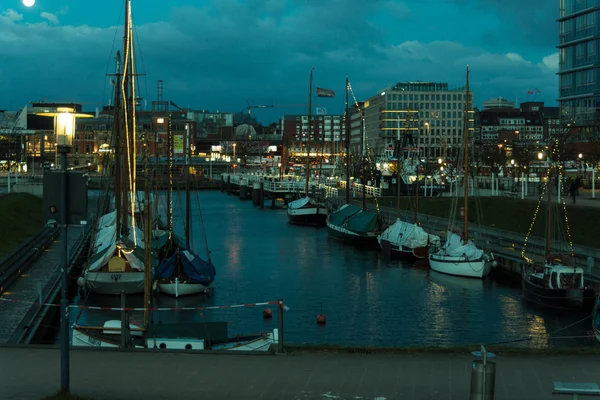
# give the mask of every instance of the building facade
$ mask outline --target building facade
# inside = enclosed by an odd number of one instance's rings
[[[597,110],[600,104],[600,0],[560,0],[559,13],[559,97],[561,121],[564,124],[576,124],[582,127],[596,125],[599,118]]]
[[[310,142],[310,153],[317,153],[321,154],[324,148],[324,154],[328,155],[341,153],[344,149],[345,134],[343,121],[344,119],[342,115],[311,115],[312,125]],[[283,136],[284,143],[286,143],[290,157],[302,156],[306,155],[308,148],[308,133],[309,119],[307,115],[293,115],[284,115],[280,120],[280,130]]]
[[[466,99],[464,87],[451,88],[447,83],[423,82],[406,82],[397,84],[382,91],[368,99],[362,106],[353,108],[351,139],[353,148],[361,146],[361,125],[354,122],[360,117],[360,111],[364,111],[364,125],[367,149],[372,158],[381,155],[388,146],[394,146],[399,136],[404,145],[418,147],[422,157],[430,161],[442,157],[456,157],[462,147],[464,134],[463,124]],[[469,92],[469,130],[474,130],[473,103],[473,93]]]

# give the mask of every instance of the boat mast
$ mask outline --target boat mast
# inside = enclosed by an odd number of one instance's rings
[[[306,170],[305,185],[305,193],[307,197],[309,194],[310,165],[310,151],[312,128],[312,90],[313,74],[314,68],[312,68],[310,72],[309,89],[308,119],[308,127],[307,150]]]
[[[416,185],[415,197],[414,220],[415,225],[418,221],[418,216],[419,194],[420,187],[419,172],[420,159],[419,144],[417,137],[416,152],[416,156],[417,160],[416,165]],[[412,140],[412,127],[411,110],[409,104],[408,113],[409,133]]]
[[[551,217],[552,193],[552,189],[554,185],[551,178],[553,174],[553,163],[549,162],[548,174],[547,177],[547,191],[546,230],[545,253],[545,260],[548,260],[551,250],[551,227],[552,221]],[[558,181],[557,185],[561,183]],[[556,141],[554,145],[557,145]],[[549,161],[550,161],[551,161],[548,156]]]
[[[362,168],[361,178],[362,188],[362,209],[366,211],[366,168],[365,164],[366,158],[366,137],[365,114],[365,107],[363,102],[361,114],[361,120],[362,138],[361,136],[362,144],[362,164],[361,162]]]
[[[185,163],[186,185],[186,204],[185,227],[186,247],[191,250],[191,237],[190,233],[191,225],[191,218],[190,195],[190,170],[191,146],[190,139],[191,141],[190,128],[190,122],[188,119],[186,126],[186,136]]]
[[[129,143],[130,135],[128,127],[129,125],[128,101],[130,96],[129,89],[131,84],[130,65],[129,61],[130,59],[129,51],[130,47],[130,9],[131,5],[129,0],[125,4],[124,39],[123,78],[121,83],[122,99],[121,109],[124,113],[122,122],[125,124],[124,137],[121,134],[121,141],[120,145],[123,146],[123,138],[125,144]],[[119,178],[121,181],[121,204],[122,208],[120,234],[127,235],[128,231],[128,202],[132,200],[135,201],[135,194],[131,192],[130,182],[127,181],[130,175],[129,160],[131,156],[129,146],[125,146],[121,155],[122,163],[122,170]],[[133,220],[134,216],[132,213],[131,217]]]
[[[122,156],[122,149],[121,145],[122,141],[121,110],[121,60],[120,51],[117,51],[116,58],[117,65],[115,77],[116,77],[115,90],[114,96],[115,98],[113,115],[115,120],[113,121],[114,129],[115,142],[114,149],[114,181],[115,201],[117,236],[117,238],[120,237],[123,217],[122,191],[123,191],[121,176],[122,170],[121,160]]]
[[[400,211],[400,201],[401,187],[400,183],[401,175],[400,169],[401,155],[401,124],[400,113],[398,113],[397,118],[397,138],[396,145],[397,167],[396,181],[397,187],[397,218],[400,219],[401,212]]]
[[[172,115],[170,111],[168,116],[167,133],[167,140],[168,144],[167,159],[168,177],[167,200],[167,229],[171,235],[172,227],[172,183],[173,173],[172,160],[173,146],[172,123]]]
[[[466,72],[465,104],[464,117],[464,186],[464,244],[468,243],[468,201],[469,179],[468,149],[469,133],[469,108],[470,104],[469,99],[469,68],[467,65]]]
[[[350,126],[349,103],[349,92],[348,94],[349,83],[348,76],[346,76],[345,97],[345,124],[344,128],[345,130],[346,164],[346,200],[346,204],[350,204],[350,164],[351,160],[350,155],[350,143],[351,135]]]
[[[144,224],[144,251],[144,309],[144,328],[147,329],[148,325],[148,320],[149,308],[151,308],[152,265],[152,228],[153,218],[152,207],[150,203],[150,198],[152,175],[148,163],[148,134],[146,134],[144,138],[144,145],[143,152],[145,176],[144,201],[144,215],[145,219]],[[156,203],[157,198],[153,199]]]

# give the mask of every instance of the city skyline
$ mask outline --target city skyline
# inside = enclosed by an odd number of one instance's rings
[[[236,112],[246,110],[247,100],[254,104],[308,104],[308,81],[310,68],[315,67],[315,86],[336,91],[335,99],[312,99],[333,114],[343,112],[344,79],[347,72],[359,102],[400,81],[426,81],[447,82],[452,86],[463,86],[465,64],[471,67],[471,85],[478,107],[483,101],[499,96],[514,101],[541,101],[554,106],[558,95],[558,54],[555,47],[558,40],[558,7],[543,0],[517,1],[489,1],[482,5],[473,0],[433,0],[421,2],[374,0],[366,4],[357,0],[255,1],[216,0],[203,2],[199,7],[194,1],[174,0],[167,4],[154,0],[134,1],[132,6],[140,71],[147,74],[138,87],[149,105],[156,97],[156,80],[164,80],[164,99],[172,99],[182,107]],[[0,56],[6,60],[1,67],[4,89],[0,98],[0,108],[19,108],[30,101],[73,101],[98,106],[108,103],[111,91],[105,74],[114,72],[114,54],[121,46],[122,30],[115,25],[122,23],[123,0],[107,0],[90,11],[90,4],[71,0],[39,1],[31,8],[25,8],[20,0],[3,0],[0,4],[0,26],[5,33],[1,39]],[[306,106],[253,110],[253,114],[263,123],[275,122],[281,115],[306,113]]]

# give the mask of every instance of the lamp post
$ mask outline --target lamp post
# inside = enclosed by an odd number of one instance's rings
[[[57,150],[60,155],[61,171],[61,231],[63,244],[61,266],[62,264],[62,277],[60,311],[60,337],[61,359],[61,392],[66,393],[70,392],[69,351],[69,332],[68,323],[69,319],[68,310],[68,284],[69,280],[68,269],[68,240],[67,236],[68,214],[68,203],[67,198],[68,194],[67,181],[67,155],[71,150],[75,127],[75,115],[72,108],[58,108],[54,118],[54,124],[57,146]]]
[[[92,117],[91,115],[83,114],[76,114],[74,108],[70,107],[59,107],[54,111],[47,111],[39,113],[37,115],[54,117],[54,130],[55,134],[57,151],[60,156],[61,172],[61,192],[60,221],[62,241],[63,246],[61,254],[61,274],[62,278],[61,289],[60,316],[60,338],[61,360],[61,393],[68,393],[70,389],[69,346],[70,331],[69,333],[68,294],[69,272],[67,227],[68,223],[68,206],[67,155],[70,151],[73,144],[73,139],[75,131],[75,121],[76,117]]]

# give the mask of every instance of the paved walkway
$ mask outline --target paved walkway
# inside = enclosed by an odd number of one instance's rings
[[[135,352],[71,350],[71,387],[74,394],[100,400],[175,399],[179,400],[220,399],[280,399],[284,400],[343,399],[411,400],[416,399],[469,399],[472,355],[348,355],[306,354],[279,356],[263,355],[229,355],[162,353],[154,351]],[[532,400],[557,399],[551,395],[553,380],[600,382],[600,370],[597,357],[588,356],[497,356],[496,400]],[[60,384],[59,351],[54,349],[24,348],[0,348],[0,397],[4,400],[38,400],[56,391]]]

